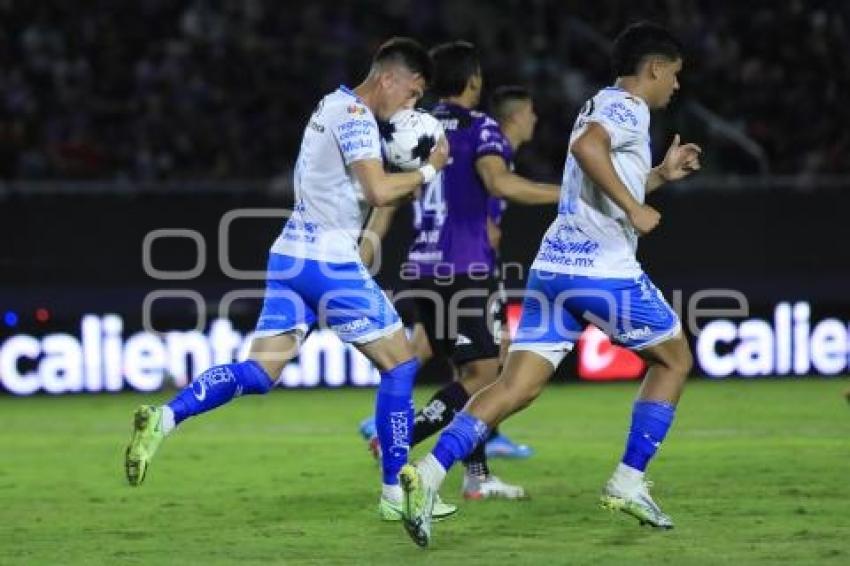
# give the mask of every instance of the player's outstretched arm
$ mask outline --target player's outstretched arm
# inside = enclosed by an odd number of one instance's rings
[[[355,161],[351,164],[351,169],[363,189],[364,197],[372,206],[383,207],[399,204],[413,197],[415,192],[422,184],[430,181],[438,171],[444,167],[448,159],[448,143],[443,136],[433,150],[427,164],[416,171],[397,173],[387,173],[384,169],[382,160],[370,159]]]
[[[582,134],[571,143],[570,151],[584,172],[591,180],[598,187],[622,209],[640,234],[646,234],[656,227],[660,219],[660,214],[653,208],[637,201],[622,181],[616,171],[610,156],[611,148],[611,143],[609,135],[603,126],[596,123],[590,123]]]
[[[361,236],[359,248],[360,257],[364,265],[371,268],[380,243],[390,228],[397,206],[389,206],[387,207],[379,207],[373,208]]]
[[[698,145],[691,143],[680,145],[680,135],[676,134],[673,141],[667,151],[661,164],[651,170],[645,186],[647,194],[655,190],[667,182],[675,181],[683,178],[700,169],[700,155],[702,151]]]
[[[476,169],[480,178],[487,189],[493,196],[504,198],[516,203],[532,205],[549,204],[554,204],[558,202],[559,198],[560,187],[554,184],[538,183],[529,180],[510,171],[502,158],[495,155],[486,155],[476,159]]]

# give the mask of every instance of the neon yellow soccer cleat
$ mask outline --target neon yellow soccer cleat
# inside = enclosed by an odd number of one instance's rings
[[[381,520],[386,521],[402,521],[403,503],[399,502],[394,502],[381,497],[378,506],[378,513]],[[446,519],[454,515],[459,508],[455,505],[443,502],[437,494],[435,498],[432,514],[433,521],[436,522]]]
[[[142,405],[134,412],[133,431],[132,436],[125,453],[125,471],[128,482],[133,486],[139,486],[144,480],[152,459],[165,435],[162,431],[162,408],[146,405]]]
[[[435,500],[435,491],[424,484],[417,468],[411,464],[406,464],[400,472],[399,477],[404,495],[402,514],[402,523],[408,534],[416,544],[422,547],[427,547],[431,539],[432,514]]]

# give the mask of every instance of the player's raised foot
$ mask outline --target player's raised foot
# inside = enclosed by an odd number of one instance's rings
[[[501,434],[497,434],[486,441],[485,448],[485,452],[488,458],[528,459],[535,453],[533,449],[527,445],[516,443],[506,436]]]
[[[144,481],[152,459],[161,442],[165,435],[162,430],[162,408],[148,405],[142,405],[135,410],[133,421],[133,430],[130,442],[125,451],[125,472],[129,485],[138,486]]]
[[[463,498],[469,500],[476,500],[492,498],[498,498],[516,500],[529,498],[523,486],[509,484],[494,475],[481,476],[465,473],[463,483]]]
[[[427,547],[431,539],[432,514],[436,493],[423,482],[417,467],[411,464],[406,464],[400,472],[399,477],[403,492],[402,523],[407,533],[416,544],[422,547]]]
[[[378,506],[378,513],[381,520],[386,521],[402,521],[402,503],[392,501],[381,496]],[[437,522],[446,519],[457,513],[458,507],[452,504],[443,502],[436,493],[434,503],[432,514],[432,521]]]
[[[674,525],[671,518],[662,511],[649,494],[649,488],[652,482],[642,481],[630,489],[618,484],[612,480],[608,481],[600,499],[602,507],[611,510],[619,510],[636,518],[642,526],[647,524],[657,528],[672,529]]]

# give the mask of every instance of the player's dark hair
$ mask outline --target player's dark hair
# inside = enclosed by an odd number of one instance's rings
[[[434,63],[435,75],[431,88],[438,97],[456,96],[462,94],[470,78],[480,72],[480,63],[477,48],[471,43],[459,40],[438,45],[431,49],[430,54]]]
[[[517,85],[507,85],[496,88],[489,98],[489,108],[492,115],[499,121],[505,119],[511,109],[511,105],[516,102],[526,102],[532,99],[531,93],[527,88]]]
[[[413,39],[406,37],[393,37],[379,47],[373,58],[373,66],[391,62],[401,64],[411,72],[422,76],[426,83],[430,84],[433,77],[433,63],[428,53],[423,46]]]
[[[613,43],[612,61],[613,69],[616,76],[623,76],[636,75],[642,62],[649,56],[659,56],[673,61],[680,58],[683,50],[681,42],[670,32],[662,26],[646,21],[642,21],[630,25],[622,31]]]

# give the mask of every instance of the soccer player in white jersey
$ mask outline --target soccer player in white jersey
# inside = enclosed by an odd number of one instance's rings
[[[398,472],[407,459],[413,422],[412,387],[419,365],[407,341],[398,314],[360,261],[357,242],[363,220],[357,199],[361,193],[373,207],[408,201],[422,184],[431,180],[447,161],[446,140],[439,142],[428,163],[416,171],[393,174],[384,171],[376,118],[387,119],[402,107],[410,107],[421,97],[433,71],[429,54],[414,40],[398,37],[383,44],[375,54],[368,77],[353,90],[343,86],[322,98],[307,122],[294,172],[296,199],[293,213],[270,249],[266,293],[247,361],[216,366],[204,372],[165,406],[140,406],[135,413],[132,438],[125,455],[126,476],[131,485],[140,485],[147,475],[152,458],[162,439],[186,418],[214,409],[240,395],[267,393],[277,381],[285,364],[297,354],[300,342],[314,322],[332,328],[342,340],[354,345],[378,367],[381,373],[375,413],[383,451],[383,490],[379,504],[380,514],[401,516],[402,492],[398,484]],[[441,504],[438,513],[450,514],[455,508]]]
[[[666,182],[678,180],[699,168],[700,149],[693,144],[681,145],[677,134],[660,165],[652,168],[649,144],[650,109],[665,107],[679,86],[677,76],[682,66],[681,45],[666,29],[645,22],[629,26],[614,42],[613,57],[616,85],[603,89],[587,102],[575,122],[564,172],[559,214],[544,237],[529,277],[521,320],[500,380],[476,395],[444,431],[432,452],[416,465],[404,465],[401,475],[406,501],[403,519],[406,529],[417,544],[428,545],[432,533],[428,510],[449,466],[468,455],[490,428],[531,403],[572,347],[587,321],[593,322],[618,343],[638,352],[650,367],[635,401],[624,455],[602,493],[602,505],[634,515],[640,522],[667,529],[674,525],[650,496],[643,473],[670,427],[693,358],[676,314],[644,273],[635,256],[638,237],[653,231],[661,217],[643,198]]]

